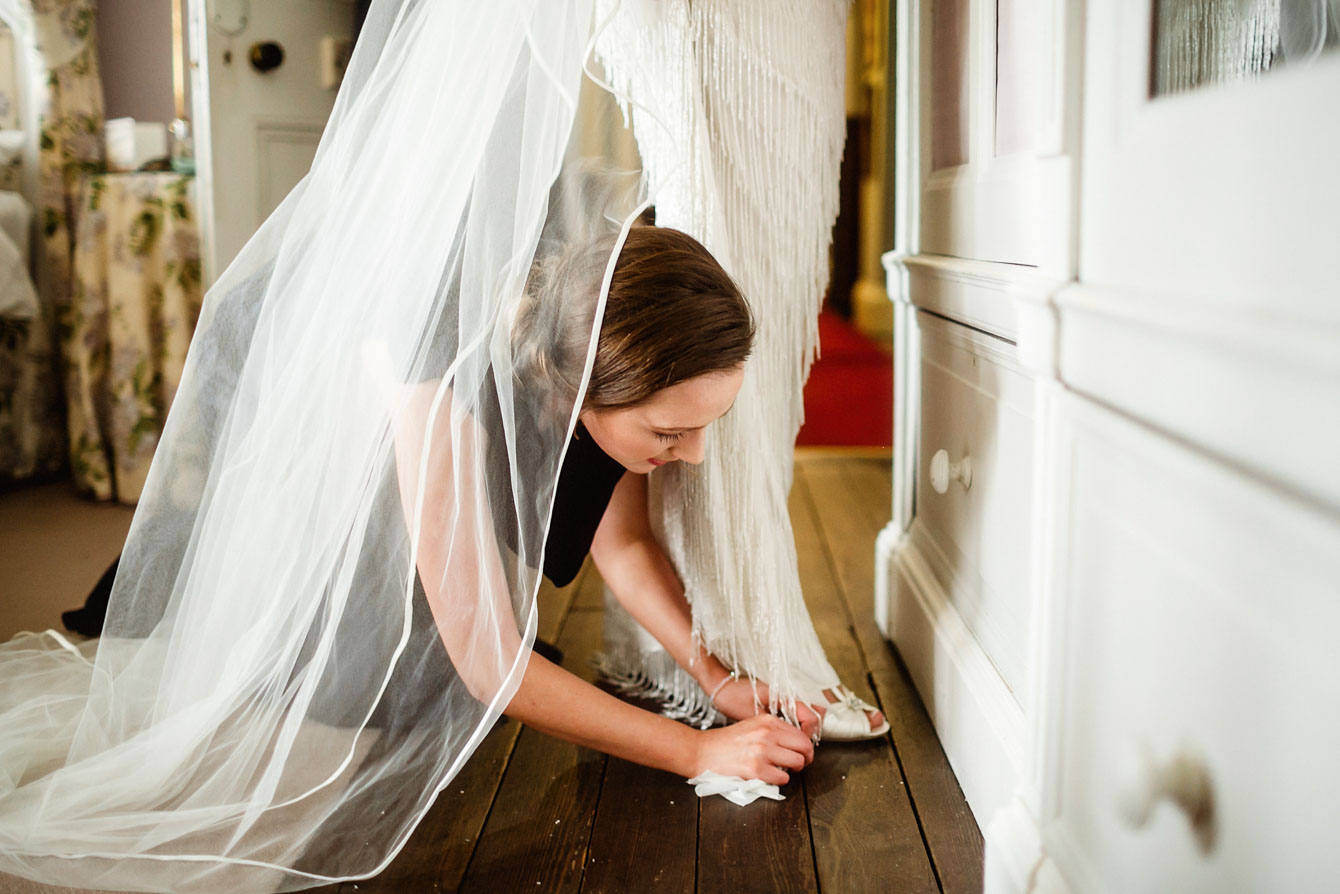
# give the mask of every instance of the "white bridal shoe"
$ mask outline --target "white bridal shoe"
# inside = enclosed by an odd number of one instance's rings
[[[871,728],[869,712],[879,711],[876,706],[868,704],[844,686],[839,685],[830,690],[838,696],[838,701],[828,703],[823,717],[820,741],[855,741],[876,738],[887,733],[890,727],[886,716],[878,728]]]

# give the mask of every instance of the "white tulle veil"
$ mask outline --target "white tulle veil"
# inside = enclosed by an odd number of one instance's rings
[[[641,202],[639,181],[564,162],[595,23],[590,1],[375,0],[311,170],[210,289],[173,408],[126,544],[101,642],[72,646],[52,633],[22,635],[0,648],[0,871],[61,885],[130,890],[227,892],[295,889],[374,873],[387,864],[516,691],[535,631],[535,597],[555,483],[590,366],[613,255]]]

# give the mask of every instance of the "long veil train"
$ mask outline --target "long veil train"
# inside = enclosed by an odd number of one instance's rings
[[[185,372],[126,544],[100,645],[73,646],[52,633],[23,635],[0,647],[0,871],[54,884],[155,891],[289,890],[374,873],[389,862],[433,799],[456,772],[514,692],[534,633],[537,578],[556,478],[593,346],[517,344],[511,324],[520,307],[563,285],[554,272],[573,248],[627,227],[638,200],[591,175],[560,176],[594,23],[590,1],[514,0],[501,4],[426,0],[375,0],[312,168],[209,291]],[[604,287],[580,311],[597,331]]]

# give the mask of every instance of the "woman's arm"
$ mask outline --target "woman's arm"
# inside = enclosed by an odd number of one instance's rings
[[[682,584],[669,560],[653,536],[648,521],[647,476],[628,472],[619,482],[594,538],[591,554],[603,579],[626,609],[708,693],[717,692],[715,704],[726,716],[739,720],[754,715],[770,698],[766,685],[754,687],[747,679],[723,685],[731,673],[719,660],[693,641],[691,613]],[[820,721],[821,709],[797,704],[803,731],[813,736]]]
[[[393,421],[397,471],[408,527],[418,533],[417,565],[427,601],[450,659],[471,693],[482,702],[494,697],[522,646],[501,561],[495,549],[492,523],[481,515],[477,483],[482,434],[468,417],[452,420],[451,395],[445,394],[435,420],[432,452],[427,463],[422,463],[422,447],[438,383],[426,383],[405,391]],[[621,701],[532,653],[505,713],[550,735],[691,778],[706,770],[784,785],[788,770],[802,769],[813,757],[813,744],[798,730],[771,716],[717,730],[699,731]],[[425,511],[416,527],[412,508],[417,504],[420,468],[426,470],[422,498]]]
[[[415,540],[415,560],[424,595],[452,664],[470,693],[481,702],[490,702],[505,682],[523,642],[517,627],[508,580],[496,547],[489,509],[481,489],[485,437],[469,414],[455,414],[450,388],[438,397],[439,380],[404,387],[392,419],[396,471],[406,526]],[[426,458],[423,454],[426,440],[431,443]]]
[[[700,646],[694,651],[691,633],[691,615],[682,584],[669,560],[652,535],[648,521],[646,476],[627,471],[618,483],[593,540],[590,554],[606,584],[634,618],[656,638],[679,665],[687,670],[706,691],[710,692],[731,673],[721,662]]]

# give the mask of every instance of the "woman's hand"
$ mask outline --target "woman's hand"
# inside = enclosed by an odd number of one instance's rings
[[[709,770],[728,776],[737,776],[743,779],[756,779],[781,786],[789,781],[789,772],[801,770],[813,760],[814,744],[802,730],[771,714],[759,714],[734,724],[701,732],[692,764],[694,776]]]
[[[724,683],[716,692],[713,705],[731,720],[743,720],[767,711],[770,694],[769,687],[763,683],[751,684],[750,680],[742,677]],[[801,731],[812,739],[817,732],[822,721],[824,707],[797,702],[796,707]],[[757,702],[754,696],[757,691]]]

